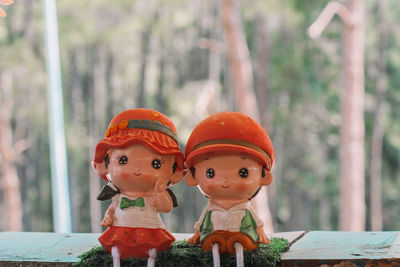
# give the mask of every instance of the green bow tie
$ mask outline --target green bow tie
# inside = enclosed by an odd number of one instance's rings
[[[134,200],[131,200],[127,198],[123,197],[122,197],[120,205],[120,210],[128,208],[132,206],[137,207],[141,207],[141,208],[145,207],[144,198],[142,197],[138,198]]]

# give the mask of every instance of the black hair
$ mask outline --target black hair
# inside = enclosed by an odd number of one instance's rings
[[[250,200],[254,198],[259,192],[261,189],[261,185],[257,190],[248,200]]]
[[[107,169],[108,166],[110,162],[110,159],[109,154],[106,154],[105,159],[104,157],[105,168]]]
[[[168,193],[172,201],[173,205],[174,208],[178,207],[178,202],[176,197],[172,190],[169,188],[166,189],[166,190]],[[175,161],[172,167],[172,173],[174,174],[176,171],[178,165]],[[169,186],[173,183],[169,181],[167,184],[167,186]]]
[[[172,167],[172,173],[174,174],[177,168],[177,164],[178,165],[175,161]]]
[[[194,179],[195,176],[195,167],[190,167],[190,170]]]
[[[173,205],[174,208],[178,207],[178,202],[176,197],[172,190],[169,188],[166,189],[166,190],[168,193],[172,201]]]
[[[263,179],[266,175],[266,167],[264,164],[262,168],[262,172],[261,175],[262,173],[262,177]],[[253,197],[249,198],[249,200],[253,199],[258,193],[261,189],[261,185],[257,190],[252,196]]]

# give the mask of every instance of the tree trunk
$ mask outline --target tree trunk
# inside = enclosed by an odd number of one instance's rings
[[[341,96],[341,115],[342,119],[341,134],[341,149],[340,153],[341,171],[341,189],[340,212],[340,229],[346,231],[363,231],[365,228],[365,184],[364,161],[364,46],[364,4],[363,0],[347,0],[346,6],[354,21],[353,25],[349,25],[345,22],[343,43],[344,47],[344,89]]]
[[[268,109],[269,83],[269,54],[268,37],[267,22],[263,14],[258,14],[256,18],[256,40],[255,63],[256,67],[254,71],[255,76],[255,90],[258,107],[258,111],[260,115],[260,120],[263,127],[269,132],[272,130],[269,121]],[[276,198],[279,181],[275,180],[267,189],[269,206],[272,226],[271,230],[275,229],[276,219]],[[276,157],[274,177],[275,176],[277,167],[276,162],[282,157]]]
[[[24,7],[24,14],[23,25],[22,29],[23,33],[22,32],[23,37],[30,45],[33,50],[34,46],[33,48],[34,30],[34,25],[33,21],[34,15],[34,2],[36,1],[26,1]]]
[[[336,13],[342,18],[344,24],[343,47],[343,61],[344,87],[341,93],[341,116],[342,120],[341,131],[340,160],[340,187],[341,191],[340,202],[340,219],[339,226],[341,230],[350,231],[363,231],[365,228],[365,183],[364,160],[364,45],[364,4],[363,0],[347,0],[346,6],[336,1],[329,2],[312,26],[308,30],[309,35],[313,38],[318,37]]]
[[[253,88],[252,66],[251,65],[249,51],[241,24],[240,18],[235,6],[234,0],[223,0],[222,7],[222,20],[226,38],[228,59],[230,64],[235,92],[235,96],[237,104],[237,109],[241,112],[249,116],[258,121],[260,121],[258,111],[257,103]]]
[[[107,126],[105,122],[106,106],[106,101],[107,97],[106,90],[106,83],[104,78],[106,74],[106,62],[105,49],[101,47],[93,49],[94,53],[92,56],[93,83],[92,94],[92,101],[89,119],[89,162],[92,162],[96,144],[104,137],[99,133],[104,133]],[[90,170],[90,210],[91,226],[92,232],[101,232],[100,222],[102,218],[101,209],[101,203],[96,199],[100,191],[100,177],[92,170]]]
[[[218,12],[219,8],[214,5],[211,5],[211,9],[205,13],[209,16],[202,16],[204,20],[209,22],[210,28],[205,32],[209,32],[210,39],[201,39],[199,42],[199,46],[203,48],[208,48],[209,55],[208,60],[208,80],[204,83],[202,91],[195,106],[195,114],[201,119],[205,118],[220,111],[224,105],[218,90],[220,84],[221,62],[221,53],[225,52],[219,40],[221,35],[220,16]]]
[[[267,128],[269,124],[268,121],[267,111],[268,103],[269,81],[269,54],[267,24],[264,14],[259,14],[256,18],[256,42],[255,61],[256,67],[254,72],[255,76],[255,86],[256,92],[259,111],[261,117],[262,125]]]
[[[167,103],[166,98],[164,94],[165,73],[165,60],[164,55],[160,55],[159,64],[159,68],[158,87],[158,92],[156,96],[157,110],[164,114],[168,113],[167,112]]]
[[[18,154],[15,149],[13,142],[11,123],[11,116],[13,107],[12,88],[12,78],[11,73],[5,72],[1,75],[0,94],[2,100],[0,103],[0,140],[1,176],[2,180],[1,185],[4,199],[3,208],[4,212],[3,216],[6,218],[8,226],[7,229],[11,231],[22,231],[22,211],[21,198],[19,186],[19,179],[17,173],[17,169],[15,164],[15,160]]]
[[[109,121],[114,117],[116,112],[117,112],[116,107],[116,103],[118,98],[117,95],[116,90],[120,91],[114,83],[115,75],[115,62],[114,56],[110,50],[109,49],[107,53],[106,74],[105,78],[106,82],[106,85],[108,96],[105,121]]]
[[[328,231],[332,230],[331,221],[331,202],[328,195],[322,195],[319,201],[319,210],[320,208],[319,214],[319,218],[320,230],[324,231]]]
[[[384,130],[384,105],[387,87],[386,66],[386,59],[387,29],[387,24],[386,20],[387,8],[388,5],[387,0],[380,0],[378,3],[378,27],[379,37],[377,61],[377,74],[375,94],[375,110],[373,130],[371,149],[370,178],[370,196],[371,208],[370,212],[371,228],[372,231],[382,231],[382,222],[381,183],[382,148],[382,142]]]
[[[141,108],[146,107],[146,101],[145,97],[146,87],[145,89],[146,83],[146,74],[147,70],[148,58],[150,50],[150,40],[152,32],[153,27],[156,23],[158,19],[158,13],[156,13],[153,19],[149,21],[147,26],[141,34],[141,49],[140,60],[139,81],[138,88],[139,92],[137,96],[136,107]]]
[[[137,98],[136,105],[136,107],[140,108],[144,108],[146,106],[145,95],[145,83],[146,79],[147,61],[149,50],[149,45],[150,33],[148,29],[145,29],[143,33],[141,35],[141,49],[140,64],[139,83],[138,87],[139,91]]]
[[[233,78],[233,82],[235,90],[235,97],[238,111],[247,115],[260,122],[260,117],[258,113],[258,107],[253,87],[252,68],[250,60],[249,50],[247,44],[241,24],[240,18],[237,10],[235,6],[234,0],[223,0],[222,5],[222,22],[226,37],[228,58]],[[273,225],[268,205],[267,191],[265,186],[260,191],[253,201],[258,214],[264,222],[264,230],[268,233],[273,233]]]

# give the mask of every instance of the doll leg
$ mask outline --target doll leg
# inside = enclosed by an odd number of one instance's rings
[[[117,247],[115,246],[114,246],[111,248],[111,252],[113,260],[113,267],[120,267],[120,255]]]
[[[244,267],[244,262],[243,251],[243,247],[240,242],[235,242],[234,244],[236,255],[236,261],[237,267]]]
[[[151,248],[153,249],[150,249],[148,253],[149,255],[149,257],[147,263],[147,267],[154,267],[155,265],[155,259],[157,255],[157,253],[155,248]]]
[[[219,247],[219,243],[213,243],[212,245],[212,249],[213,259],[214,267],[220,267],[220,262]]]

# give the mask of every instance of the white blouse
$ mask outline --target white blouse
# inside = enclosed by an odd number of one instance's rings
[[[263,222],[256,213],[253,207],[249,201],[243,202],[238,204],[234,206],[229,209],[225,209],[216,204],[211,201],[209,201],[200,218],[198,222],[195,223],[194,228],[197,230],[199,230],[207,211],[212,211],[211,215],[211,219],[213,226],[214,230],[223,230],[227,231],[240,232],[241,222],[247,210],[249,210],[255,221],[258,227],[264,225]]]
[[[137,228],[148,228],[155,229],[159,228],[164,229],[166,228],[154,206],[152,197],[143,197],[144,201],[144,207],[140,207],[132,206],[124,209],[120,209],[120,205],[122,197],[124,197],[130,200],[134,200],[138,198],[131,198],[125,195],[121,194],[117,194],[111,199],[116,208],[115,209],[113,220],[113,226],[119,226]]]

